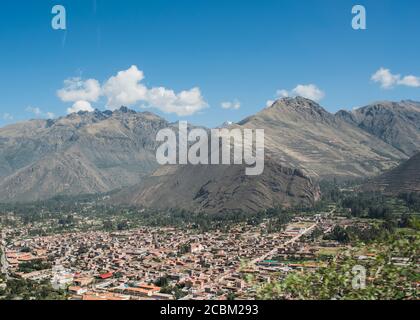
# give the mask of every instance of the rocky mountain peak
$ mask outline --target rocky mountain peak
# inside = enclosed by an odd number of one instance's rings
[[[304,118],[308,120],[312,119],[315,121],[326,121],[331,123],[334,122],[334,117],[327,111],[317,103],[315,101],[299,96],[295,97],[288,97],[277,100],[272,106],[262,111],[265,111],[271,115],[273,112],[281,114],[282,117],[289,117],[287,116],[295,117]]]
[[[420,150],[420,103],[410,100],[404,100],[400,102],[382,101],[375,102],[369,105],[350,111],[340,111],[336,113],[336,117],[360,128],[388,143],[404,153],[408,156],[411,156]]]
[[[130,109],[129,108],[125,106],[121,106],[120,109],[115,110],[114,112],[128,114],[135,114],[138,113],[134,110]]]
[[[125,107],[115,110],[111,110],[75,113],[52,120],[33,120],[0,128],[0,201],[26,201],[46,199],[59,194],[99,193],[137,184],[147,177],[158,168],[155,152],[158,146],[155,138],[158,131],[169,126],[176,127],[176,123],[170,123],[152,112],[138,112]],[[377,107],[368,106],[373,116],[362,113],[363,108],[352,111],[342,111],[333,116],[317,103],[302,97],[292,97],[278,100],[271,106],[233,126],[241,128],[264,129],[266,154],[276,160],[280,166],[272,166],[258,183],[263,182],[263,189],[250,188],[244,191],[244,195],[266,193],[266,187],[272,185],[271,177],[283,179],[279,190],[292,184],[296,177],[275,168],[301,169],[307,176],[325,179],[344,179],[371,176],[387,170],[420,150],[420,120],[419,103],[408,101],[393,103],[377,103]],[[190,186],[196,182],[198,190],[209,181],[209,176],[231,177],[211,189],[216,198],[223,191],[235,192],[229,186],[238,186],[231,181],[243,181],[240,172],[225,172],[226,167],[214,168],[209,165],[208,172],[200,168],[190,171],[179,170],[171,182],[185,179],[182,191],[189,197]],[[302,181],[296,184],[296,194],[314,199],[314,195],[304,190],[314,190],[314,186]],[[280,200],[291,203],[296,200],[289,197],[287,188],[278,195],[281,199],[274,195],[264,203]],[[201,199],[218,209],[220,201]],[[378,108],[392,110],[391,114],[374,110]],[[153,191],[157,184],[151,183],[151,188],[141,189]],[[201,180],[196,179],[197,171],[203,173]],[[160,202],[153,197],[153,203]],[[254,202],[260,204],[259,199]]]

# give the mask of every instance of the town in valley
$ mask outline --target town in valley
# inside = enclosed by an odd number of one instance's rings
[[[267,299],[271,297],[278,299],[299,299],[290,288],[279,288],[295,275],[309,277],[340,264],[350,264],[344,279],[349,294],[358,294],[358,289],[352,289],[352,268],[360,265],[367,270],[364,281],[374,287],[376,281],[372,273],[381,278],[376,263],[389,243],[391,249],[399,238],[411,239],[414,254],[406,244],[404,252],[392,251],[389,266],[413,277],[400,282],[405,298],[412,299],[418,296],[418,271],[419,267],[418,244],[418,218],[401,198],[389,200],[386,208],[367,208],[367,217],[357,212],[351,201],[358,201],[350,197],[338,202],[328,201],[321,209],[270,209],[263,214],[240,217],[222,223],[211,216],[207,222],[185,219],[186,213],[173,213],[157,218],[155,213],[149,215],[149,220],[144,220],[145,210],[120,209],[119,214],[101,213],[106,210],[88,202],[81,203],[77,213],[73,207],[67,214],[57,215],[41,206],[17,210],[4,207],[1,213],[1,267],[0,298],[13,299],[125,300],[234,300]],[[391,210],[394,217],[385,217],[384,210]],[[376,284],[386,290],[387,282],[380,281]],[[182,224],[178,224],[177,215],[182,216]]]

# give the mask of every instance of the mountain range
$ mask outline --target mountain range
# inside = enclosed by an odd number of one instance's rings
[[[160,208],[177,207],[189,210],[213,212],[244,210],[254,211],[280,204],[288,206],[299,204],[310,205],[317,201],[320,194],[317,182],[322,179],[346,179],[373,177],[397,166],[420,150],[420,103],[410,101],[377,103],[352,111],[342,111],[332,114],[313,101],[301,97],[280,99],[270,106],[236,124],[226,123],[225,127],[242,129],[248,128],[265,130],[266,164],[264,174],[254,177],[246,176],[242,165],[180,166],[158,166],[155,155],[158,145],[155,139],[157,132],[161,129],[175,125],[150,112],[136,112],[124,107],[114,111],[79,112],[53,120],[32,120],[0,128],[0,202],[25,202],[46,199],[59,195],[94,194],[118,190],[111,200],[120,203]]]
[[[155,139],[158,130],[170,126],[167,121],[151,113],[138,113],[125,108],[115,111],[99,111],[74,113],[56,120],[33,120],[5,127],[0,129],[0,201],[6,202],[15,201],[19,202],[46,199],[56,195],[71,195],[100,193],[135,184],[158,167],[155,156],[155,152],[158,145]]]
[[[356,109],[351,112],[347,111],[341,111],[337,113],[337,116],[353,125],[354,125],[386,142],[410,157],[417,153],[420,149],[420,103],[409,100],[405,100],[398,103],[394,102],[378,102],[365,107]]]
[[[343,120],[339,115],[332,114],[313,101],[299,97],[294,98],[286,98],[276,101],[273,105],[250,117],[240,122],[239,125],[246,128],[265,128],[265,144],[267,152],[280,161],[288,166],[301,168],[309,175],[319,179],[342,179],[359,178],[378,174],[397,165],[401,159],[407,159],[408,155],[397,149],[377,136],[366,131],[355,125]]]
[[[318,184],[299,170],[284,167],[272,159],[266,159],[264,172],[257,176],[245,176],[245,165],[199,165],[163,166],[140,183],[130,188],[124,189],[111,197],[113,203],[126,204],[160,209],[177,208],[189,211],[213,213],[242,211],[247,212],[256,212],[278,206],[288,207],[297,205],[312,206],[320,197],[320,190]]]

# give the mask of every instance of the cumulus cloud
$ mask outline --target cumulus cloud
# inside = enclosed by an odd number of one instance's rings
[[[106,80],[102,87],[96,79],[90,79],[85,81],[78,78],[72,78],[65,81],[65,85],[63,89],[57,91],[57,94],[62,101],[69,102],[74,102],[74,105],[68,109],[68,112],[86,111],[93,110],[89,102],[95,102],[102,96],[107,99],[106,107],[112,111],[123,106],[133,106],[137,104],[142,107],[156,108],[166,113],[174,113],[180,116],[186,116],[191,115],[199,111],[208,106],[203,97],[199,88],[195,87],[189,90],[185,90],[178,93],[170,89],[163,87],[155,87],[149,88],[142,82],[145,77],[143,72],[134,65],[126,70],[120,71],[115,75]]]
[[[207,103],[203,99],[200,89],[196,87],[189,90],[182,91],[177,94],[172,90],[161,87],[155,88],[148,89],[147,93],[146,98],[143,106],[156,108],[166,113],[174,113],[180,116],[188,116],[194,114],[199,111],[207,107]]]
[[[325,93],[315,85],[314,84],[302,85],[300,84],[290,91],[284,89],[278,90],[276,92],[275,98],[277,99],[289,97],[301,96],[308,99],[318,102],[324,98],[325,97]],[[269,107],[276,101],[274,100],[269,100],[266,102],[266,106]]]
[[[372,75],[371,80],[375,82],[380,84],[382,88],[386,89],[390,89],[398,85],[412,87],[420,87],[420,78],[412,75],[402,76],[399,74],[392,74],[391,69],[381,68]]]
[[[381,87],[386,89],[391,88],[397,84],[398,80],[400,77],[400,75],[393,75],[390,71],[389,69],[380,68],[377,72],[372,75],[371,80],[373,81],[381,84]]]
[[[283,98],[288,97],[289,97],[289,92],[287,90],[281,89],[283,90],[277,90],[276,93],[277,97]]]
[[[84,101],[96,102],[101,94],[101,87],[98,81],[94,79],[83,80],[79,77],[74,77],[64,81],[64,87],[56,92],[60,99],[65,102],[74,102],[83,100]]]
[[[142,107],[147,107],[156,108],[166,113],[174,113],[180,116],[186,116],[191,115],[201,110],[207,106],[199,88],[195,87],[189,90],[185,90],[178,93],[164,87],[156,87],[148,88],[140,82],[144,79],[144,73],[135,66],[131,66],[129,69],[119,72],[114,76],[107,80],[103,87],[103,93],[107,98],[107,108],[114,109],[124,106],[131,106],[141,102]]]
[[[402,85],[412,87],[420,87],[420,77],[412,76],[414,75],[410,75],[402,78],[398,83],[400,85]]]
[[[94,111],[93,107],[91,105],[88,101],[81,100],[76,102],[75,102],[72,107],[68,108],[67,111],[68,114],[75,113],[82,111],[85,111],[90,112]]]
[[[235,100],[231,102],[229,101],[223,102],[221,103],[221,107],[224,109],[231,109],[236,110],[240,109],[241,105],[240,101],[237,99],[235,99]]]
[[[144,85],[140,83],[144,78],[143,72],[139,70],[136,66],[132,66],[127,70],[118,72],[117,75],[112,77],[107,80],[103,87],[103,93],[108,99],[107,105],[110,109],[114,109],[118,108],[122,106],[129,106],[146,99],[147,89]]]
[[[292,95],[295,96],[301,96],[308,99],[318,102],[324,98],[326,94],[315,85],[314,84],[310,84],[308,85],[299,85],[295,87],[292,91]]]
[[[25,111],[33,114],[38,117],[43,118],[45,118],[50,119],[55,118],[55,114],[51,112],[45,112],[40,109],[41,108],[29,106],[25,109]]]

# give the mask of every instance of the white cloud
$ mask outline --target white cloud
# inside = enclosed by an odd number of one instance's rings
[[[275,102],[275,100],[267,100],[266,105],[266,107],[271,107]]]
[[[407,86],[412,87],[420,87],[420,77],[416,77],[416,76],[409,75],[402,78],[398,83],[398,84]]]
[[[324,98],[325,97],[325,93],[315,85],[314,84],[302,85],[300,84],[290,91],[284,89],[276,91],[275,99],[278,99],[290,97],[301,96],[308,99],[318,102]],[[269,100],[266,102],[266,106],[268,107],[272,106],[275,101],[276,100]]]
[[[14,117],[9,113],[4,113],[2,117],[2,119],[6,121],[10,121],[14,119]]]
[[[145,106],[152,107],[156,108],[166,113],[174,113],[180,116],[188,116],[193,114],[207,107],[207,104],[202,97],[200,89],[196,87],[189,90],[182,91],[177,94],[172,90],[160,87],[156,88],[148,89],[145,101],[144,99]]]
[[[71,78],[64,81],[64,88],[57,91],[57,94],[60,99],[65,102],[74,102],[83,100],[93,102],[97,101],[101,94],[101,87],[98,81],[94,79],[83,80],[78,77],[74,77],[76,78]]]
[[[286,98],[284,97],[289,97],[289,92],[287,90],[281,89],[283,90],[277,90],[276,93],[277,97]]]
[[[393,74],[389,69],[381,68],[372,75],[371,80],[375,82],[380,84],[382,88],[386,89],[390,89],[394,87],[399,85],[413,87],[420,87],[420,78],[412,75],[405,76],[403,77],[399,74]]]
[[[81,111],[94,111],[90,102],[95,102],[102,96],[107,97],[107,108],[113,110],[125,106],[129,107],[137,104],[142,107],[156,108],[166,113],[174,113],[180,116],[184,116],[191,115],[199,111],[208,106],[201,94],[201,90],[197,87],[177,93],[170,89],[162,87],[156,87],[148,88],[142,82],[145,78],[143,72],[134,65],[127,70],[119,71],[116,75],[109,78],[101,88],[97,80],[91,79],[84,81],[79,78],[75,78],[67,79],[64,83],[65,85],[63,89],[57,91],[57,95],[62,101],[69,102],[74,102],[73,106],[67,110],[69,113]]]
[[[381,84],[381,87],[386,89],[391,88],[396,84],[397,84],[398,80],[400,77],[400,75],[393,75],[390,71],[389,69],[380,68],[376,73],[372,75],[371,80],[373,81]]]
[[[295,87],[292,91],[292,95],[297,96],[301,96],[308,99],[318,102],[324,98],[326,94],[315,85],[314,84],[310,84],[308,85],[299,85]]]
[[[67,111],[68,114],[75,113],[82,111],[93,112],[94,110],[91,105],[88,101],[81,100],[76,102],[75,102],[72,107],[68,108]]]
[[[224,109],[231,109],[236,110],[240,109],[241,105],[240,101],[237,99],[235,99],[235,100],[231,102],[227,101],[228,102],[223,102],[221,103],[221,107]]]
[[[51,112],[43,112],[40,108],[36,107],[29,106],[24,110],[30,113],[32,113],[36,116],[41,118],[45,118],[50,119],[55,118],[55,114]]]
[[[139,83],[144,79],[144,75],[142,71],[138,70],[137,66],[132,66],[127,70],[118,72],[117,75],[112,77],[107,80],[103,87],[103,93],[108,99],[107,106],[111,109],[116,109],[122,106],[129,106],[134,104],[141,100],[145,100],[147,92],[147,88],[143,84]]]

